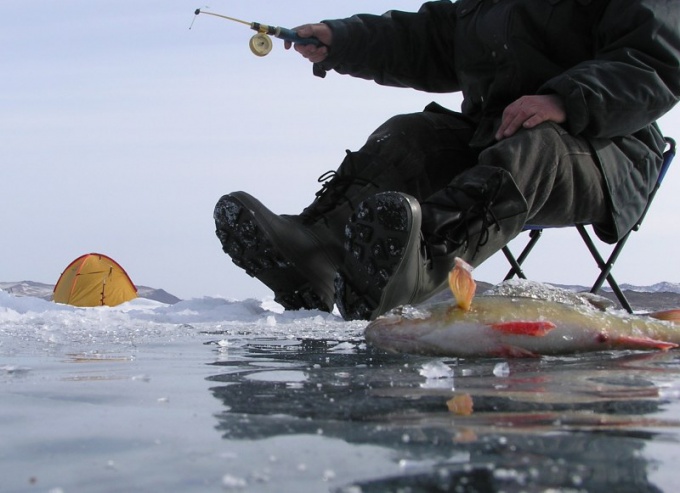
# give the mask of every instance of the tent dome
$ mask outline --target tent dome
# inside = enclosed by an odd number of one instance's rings
[[[54,289],[53,302],[83,307],[104,306],[115,306],[137,297],[137,289],[124,269],[115,261],[106,255],[95,253],[90,253],[81,256],[71,262],[61,275]]]

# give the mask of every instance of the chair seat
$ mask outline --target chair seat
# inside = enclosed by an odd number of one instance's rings
[[[606,280],[623,308],[632,313],[633,309],[611,272],[631,233],[639,230],[658,190],[665,177],[676,152],[676,143],[671,137],[665,137],[667,148],[664,153],[662,166],[655,185],[649,197],[645,208],[639,219],[631,229],[615,244],[606,261],[599,251],[595,242],[583,224],[574,225],[583,240],[596,263],[600,272],[591,289],[590,293],[598,293]],[[529,239],[519,256],[515,257],[507,245],[502,250],[511,267],[504,280],[508,280],[516,276],[523,279],[528,279],[522,268],[522,265],[540,239],[544,231],[555,228],[550,226],[528,225],[523,228],[529,235]]]

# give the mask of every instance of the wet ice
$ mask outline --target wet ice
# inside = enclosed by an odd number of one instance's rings
[[[452,491],[487,487],[500,491],[623,491],[630,483],[646,491],[673,487],[680,411],[677,355],[673,352],[645,356],[609,354],[527,361],[438,359],[381,353],[364,344],[364,322],[344,322],[338,314],[312,311],[286,312],[270,299],[237,301],[206,297],[170,305],[138,299],[115,308],[76,308],[0,293],[0,474],[8,491],[83,491],[103,492],[145,489],[160,491],[328,491],[333,492],[386,491]],[[455,395],[474,401],[472,414],[454,414],[446,404]],[[417,319],[423,308],[403,308]]]

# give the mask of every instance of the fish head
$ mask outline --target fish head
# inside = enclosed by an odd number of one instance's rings
[[[425,334],[433,330],[432,321],[432,313],[428,308],[418,307],[410,305],[403,305],[392,309],[369,323],[365,330],[365,337],[368,342],[382,349],[392,352],[402,352],[404,346],[412,347],[417,344],[417,340]]]
[[[420,354],[445,354],[452,347],[474,345],[477,338],[470,336],[483,328],[480,324],[470,319],[470,312],[452,303],[440,303],[423,306],[406,305],[395,308],[371,322],[365,329],[365,336],[368,343],[390,352],[404,352]]]

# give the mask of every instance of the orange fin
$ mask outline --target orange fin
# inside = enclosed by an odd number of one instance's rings
[[[647,315],[658,320],[670,321],[676,324],[680,324],[680,309],[673,309],[671,310],[661,311],[650,313]]]
[[[505,345],[490,353],[491,356],[496,356],[504,358],[538,358],[541,356],[529,350],[515,346],[509,345]]]
[[[509,334],[534,336],[541,337],[546,335],[546,334],[557,327],[554,323],[547,321],[510,321],[491,324],[491,327],[496,330]]]
[[[617,346],[623,346],[629,349],[656,349],[664,351],[671,349],[677,348],[678,344],[644,337],[622,336],[618,336],[614,341]]]
[[[476,284],[471,274],[473,267],[458,257],[455,260],[455,265],[449,274],[449,286],[456,300],[458,307],[466,311],[470,310],[471,304],[475,294]]]

